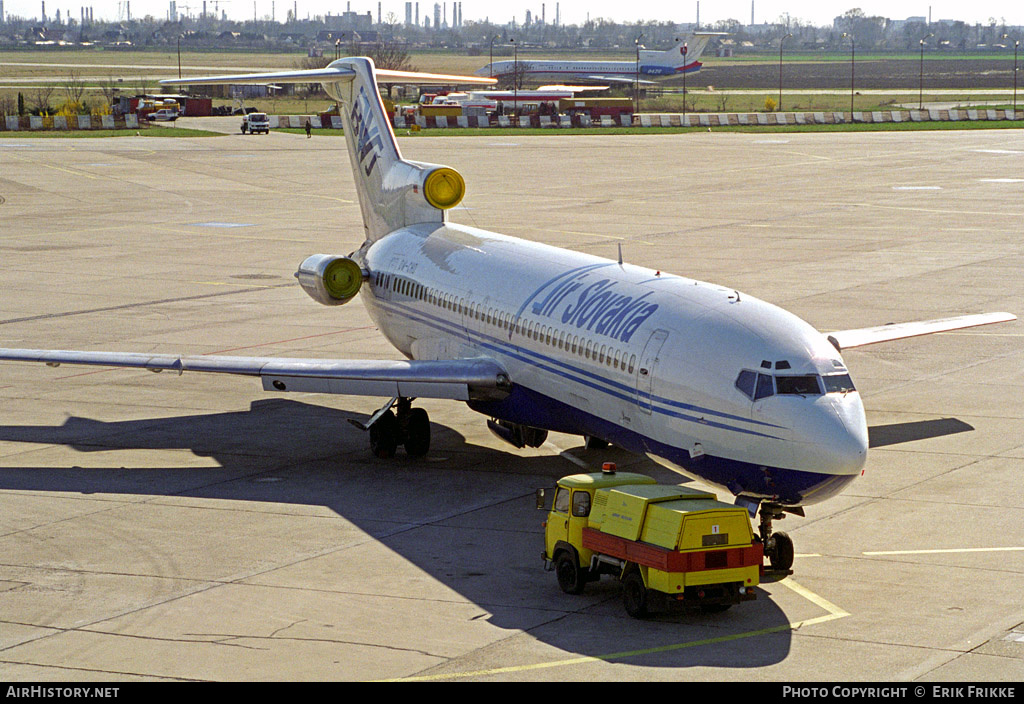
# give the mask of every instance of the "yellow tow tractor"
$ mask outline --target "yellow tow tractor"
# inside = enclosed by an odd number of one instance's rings
[[[624,609],[633,617],[644,618],[654,608],[676,605],[708,612],[724,611],[732,605],[757,598],[754,589],[759,584],[763,559],[762,543],[754,537],[747,509],[718,501],[715,494],[683,486],[661,485],[646,475],[616,471],[614,463],[605,463],[603,472],[571,475],[558,480],[552,505],[545,524],[544,568],[555,571],[560,588],[568,594],[581,594],[588,583],[607,573],[622,581]],[[537,490],[537,509],[545,508],[545,489]]]

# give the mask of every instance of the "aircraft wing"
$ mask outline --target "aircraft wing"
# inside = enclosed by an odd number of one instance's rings
[[[209,356],[185,356],[138,353],[20,349],[0,349],[0,361],[41,362],[54,367],[65,363],[120,368],[146,369],[151,371],[204,372],[260,377],[264,390],[387,397],[434,398],[465,400],[484,398],[500,398],[507,394],[511,385],[506,371],[493,360],[483,358],[431,361],[427,360],[342,360]]]
[[[323,68],[291,71],[245,74],[228,74],[224,75],[160,80],[160,85],[211,85],[234,84],[299,83],[329,83],[350,80],[356,75],[354,70],[341,66],[335,67],[330,66]],[[451,85],[460,84],[494,85],[497,79],[489,78],[390,70],[377,68],[374,73],[380,82]]]
[[[894,340],[942,332],[989,324],[1016,320],[1018,316],[1003,312],[961,316],[925,321],[890,324],[866,328],[847,330],[828,333],[827,338],[837,349],[841,350]]]

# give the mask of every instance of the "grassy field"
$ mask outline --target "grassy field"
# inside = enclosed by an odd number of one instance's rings
[[[178,57],[174,51],[78,49],[0,51],[0,110],[11,111],[20,91],[29,107],[36,105],[41,90],[51,89],[50,102],[55,108],[67,99],[69,85],[76,82],[85,87],[84,97],[91,105],[101,102],[100,84],[116,82],[123,95],[159,91],[158,79],[178,76]],[[745,55],[728,58],[704,57],[704,69],[688,78],[685,110],[700,112],[748,112],[765,110],[766,97],[778,101],[778,55]],[[1008,54],[926,55],[924,63],[924,101],[960,104],[1010,100],[1005,91],[1012,85],[1012,52]],[[823,111],[849,110],[849,56],[845,53],[792,53],[785,54],[783,104],[785,110]],[[916,107],[921,65],[917,52],[902,54],[866,54],[858,56],[854,110],[883,110],[900,104]],[[196,52],[183,50],[180,60],[183,76],[225,72],[293,69],[300,65],[305,53]],[[488,56],[436,51],[413,53],[412,62],[419,71],[470,75],[488,62]],[[246,101],[246,106],[276,114],[310,114],[328,110],[333,101],[323,95],[308,97],[287,96]],[[644,112],[683,112],[683,95],[668,93],[643,99],[639,108]],[[631,60],[631,51],[585,54],[588,60]],[[611,88],[606,95],[633,95],[629,87]],[[544,55],[571,58],[572,52],[550,51]],[[824,89],[814,94],[785,93],[799,89]],[[667,87],[679,90],[681,81],[673,80]],[[233,105],[231,100],[215,100],[215,105]],[[525,62],[540,55],[520,54]]]

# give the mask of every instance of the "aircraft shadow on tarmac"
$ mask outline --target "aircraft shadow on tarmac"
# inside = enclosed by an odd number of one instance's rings
[[[908,422],[877,426],[870,426],[869,431],[869,448],[875,448],[966,432],[974,430],[973,426],[955,418],[942,418],[929,420]]]
[[[433,447],[427,460],[411,460],[402,454],[390,461],[371,457],[365,436],[347,424],[344,418],[364,415],[285,399],[256,400],[247,411],[108,422],[70,416],[62,426],[0,425],[0,440],[64,446],[84,453],[115,450],[184,450],[214,459],[220,466],[148,468],[141,458],[139,467],[0,467],[0,490],[171,496],[325,506],[444,585],[489,613],[488,620],[498,627],[523,631],[564,651],[594,656],[662,649],[626,658],[632,664],[655,666],[758,667],[782,661],[790,651],[790,621],[821,615],[812,604],[798,603],[788,615],[762,589],[757,600],[715,615],[668,612],[640,622],[624,615],[618,584],[606,576],[580,596],[564,595],[541,564],[543,514],[533,507],[533,489],[574,471],[557,455],[527,457],[467,443],[457,431],[433,422]],[[971,429],[955,419],[883,426],[872,434],[872,446]],[[675,484],[680,476],[613,448],[594,457],[593,465],[610,458]],[[467,414],[467,423],[483,420]]]

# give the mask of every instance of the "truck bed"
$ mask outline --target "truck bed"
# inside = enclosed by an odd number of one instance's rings
[[[641,542],[633,541],[607,534],[585,526],[582,532],[582,543],[583,547],[605,555],[625,560],[666,572],[678,573],[759,566],[763,563],[763,547],[760,541],[743,547],[707,550],[697,550],[681,552]]]

